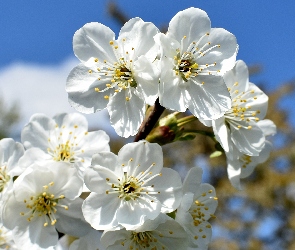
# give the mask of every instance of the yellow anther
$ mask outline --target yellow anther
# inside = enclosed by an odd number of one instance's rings
[[[100,91],[99,88],[95,88],[95,91],[98,92]]]
[[[92,71],[92,70],[88,70],[88,71],[91,75]]]
[[[115,43],[112,41],[110,41],[109,44],[112,45]]]
[[[98,62],[98,58],[95,58],[94,61],[97,62]]]
[[[105,98],[103,99],[109,99],[109,96],[107,95],[103,97]]]

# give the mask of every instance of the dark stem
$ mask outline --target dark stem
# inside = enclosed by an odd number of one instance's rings
[[[151,131],[157,122],[161,115],[165,109],[165,108],[161,106],[159,102],[159,98],[157,98],[157,100],[155,102],[154,107],[152,111],[147,119],[141,126],[134,140],[134,142],[136,142],[140,140],[145,139],[147,136]]]

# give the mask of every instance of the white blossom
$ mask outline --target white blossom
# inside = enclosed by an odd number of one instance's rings
[[[86,167],[90,166],[92,155],[95,153],[103,151],[109,151],[109,137],[103,130],[88,132],[88,123],[86,119],[83,115],[76,113],[67,114],[66,113],[55,115],[52,119],[43,114],[36,114],[32,116],[28,124],[24,128],[21,135],[22,142],[27,149],[24,155],[20,161],[20,165],[25,168],[36,162],[42,164],[42,162],[53,161],[57,162],[62,161],[74,164],[82,173]]]
[[[160,104],[169,109],[184,112],[187,108],[197,117],[203,119],[216,119],[222,116],[230,107],[231,100],[221,74],[233,67],[237,50],[237,45],[235,36],[221,28],[211,28],[210,19],[204,11],[196,8],[190,8],[179,12],[174,16],[170,22],[167,34],[159,34],[155,36],[155,41],[160,45],[161,51],[161,56],[160,60],[161,70],[159,92],[159,96]]]
[[[24,154],[24,150],[23,145],[19,143],[10,138],[5,138],[1,140],[0,141],[0,200],[2,201],[8,196],[6,195],[12,192],[13,177],[20,175],[23,171],[19,166],[18,163],[20,157]]]
[[[49,162],[42,166],[35,164],[25,170],[16,180],[13,185],[13,193],[5,203],[2,212],[3,225],[10,230],[12,230],[13,238],[18,249],[25,250],[30,249],[34,250],[41,249],[53,249],[58,240],[57,230],[61,232],[76,236],[81,236],[87,233],[90,228],[88,224],[84,221],[81,209],[82,201],[78,196],[81,194],[83,181],[79,176],[75,168],[63,162]]]
[[[151,250],[155,249],[172,250],[183,250],[187,249],[188,242],[187,238],[187,234],[183,228],[175,221],[165,214],[161,214],[153,220],[148,220],[141,226],[135,230],[131,231],[124,229],[113,231],[105,231],[102,236],[101,239],[102,244],[105,246],[106,250],[135,249],[142,250]]]
[[[234,145],[231,145],[233,148],[232,152],[234,152],[235,157],[227,157],[227,170],[229,178],[233,186],[241,190],[240,182],[240,178],[245,178],[249,176],[257,165],[266,161],[268,158],[273,148],[271,142],[266,139],[263,147],[261,151],[258,156],[252,156],[244,154],[238,151]],[[257,122],[257,124],[262,131],[265,137],[271,136],[276,133],[276,128],[275,124],[271,121],[267,119]]]
[[[213,217],[217,206],[217,200],[214,187],[206,183],[201,184],[202,172],[202,168],[194,167],[188,172],[183,184],[183,191],[184,193],[181,204],[176,213],[176,221],[180,223],[184,228],[189,235],[190,249],[207,249],[209,244],[211,240],[212,232],[211,226],[208,220]]]
[[[84,202],[82,208],[85,219],[90,223],[92,227],[98,230],[107,230],[124,226],[128,231],[142,225],[148,219],[154,220],[160,213],[168,213],[173,211],[179,206],[182,193],[182,186],[180,177],[178,173],[171,169],[163,168],[163,156],[161,147],[157,144],[144,141],[127,144],[120,150],[117,156],[109,152],[100,153],[93,156],[92,167],[85,170],[85,183],[91,192]]]
[[[12,232],[13,231],[9,230],[2,225],[2,223],[0,223],[0,249],[13,250],[18,250],[17,246],[16,246],[14,241],[13,238]]]
[[[132,18],[122,28],[116,41],[114,31],[100,23],[89,23],[85,25],[75,33],[73,40],[73,45],[75,54],[82,63],[73,69],[70,73],[67,80],[66,90],[68,93],[70,104],[77,110],[84,113],[94,113],[107,107],[112,125],[120,136],[127,137],[136,133],[144,118],[146,104],[153,105],[158,95],[158,88],[159,74],[155,64],[151,63],[156,59],[158,48],[153,40],[153,36],[158,33],[158,29],[151,23],[142,21],[140,18]]]
[[[231,71],[229,71],[224,75],[224,79],[230,93],[232,100],[231,109],[225,113],[224,117],[211,121],[216,138],[229,156],[231,148],[230,143],[234,144],[240,152],[252,156],[258,156],[264,145],[265,139],[263,132],[257,124],[257,122],[265,117],[268,104],[268,99],[267,95],[252,83],[249,82],[249,75],[247,66],[243,61],[239,60]]]

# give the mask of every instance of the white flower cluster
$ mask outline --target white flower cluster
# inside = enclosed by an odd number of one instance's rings
[[[207,246],[211,236],[211,227],[207,221],[213,214],[216,208],[216,200],[214,188],[209,185],[201,184],[202,170],[196,167],[192,169],[183,185],[177,171],[163,167],[163,155],[160,145],[144,141],[129,143],[120,150],[117,156],[109,151],[109,137],[102,131],[88,132],[86,119],[80,114],[60,114],[51,119],[41,114],[33,116],[22,132],[22,142],[26,149],[21,144],[10,139],[0,139],[1,191],[1,207],[2,213],[1,246],[19,249],[56,249],[58,241],[58,232],[76,237],[71,249],[119,249],[123,244],[126,248],[169,249],[178,249],[189,246]],[[84,201],[79,197],[82,192],[84,182],[91,193]]]
[[[87,120],[81,114],[59,114],[51,119],[42,114],[35,114],[23,130],[21,136],[22,144],[9,139],[1,139],[0,144],[0,195],[1,217],[0,246],[12,249],[80,249],[84,250],[99,249],[115,250],[124,249],[176,249],[207,249],[211,239],[212,231],[209,219],[214,216],[217,205],[215,190],[210,184],[201,184],[202,170],[197,167],[192,168],[183,182],[175,170],[163,167],[163,155],[161,145],[143,139],[123,146],[117,155],[110,152],[109,137],[104,131],[88,132]],[[122,28],[117,39],[112,30],[100,23],[88,23],[75,33],[73,43],[74,53],[82,62],[69,73],[66,86],[70,104],[80,112],[92,113],[107,107],[112,125],[120,136],[127,137],[137,134],[144,126],[148,107],[158,101],[165,108],[179,112],[189,111],[206,126],[212,126],[216,142],[220,144],[227,157],[229,179],[235,187],[240,188],[240,179],[249,175],[257,164],[267,160],[272,145],[266,138],[276,132],[276,126],[269,120],[263,120],[266,114],[268,98],[259,88],[249,81],[248,69],[243,61],[236,61],[238,46],[234,35],[222,28],[211,28],[210,20],[203,10],[190,8],[176,14],[169,23],[168,33],[163,34],[151,23],[135,18],[128,21]],[[171,116],[164,121],[178,123]],[[88,196],[80,195],[87,190]],[[65,235],[59,241],[59,234]]]

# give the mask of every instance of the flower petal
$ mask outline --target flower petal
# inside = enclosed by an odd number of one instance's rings
[[[167,36],[175,39],[180,42],[185,35],[188,38],[183,41],[184,45],[183,48],[186,50],[190,43],[197,41],[205,34],[210,31],[211,23],[209,18],[205,11],[197,8],[188,8],[188,9],[178,12],[171,20],[169,24],[168,33],[167,31]]]
[[[144,118],[145,109],[145,105],[144,101],[134,94],[130,88],[130,94],[128,90],[123,90],[112,97],[108,105],[107,104],[108,111],[110,115],[110,120],[111,124],[114,128],[117,134],[125,138],[136,134]]]
[[[109,99],[105,99],[104,96],[108,96],[112,93],[110,89],[103,91],[96,91],[96,87],[100,90],[104,90],[106,88],[106,84],[111,82],[111,77],[104,77],[97,73],[95,73],[94,68],[92,73],[88,72],[93,69],[80,64],[73,69],[70,73],[67,79],[66,90],[67,91],[70,105],[80,112],[85,113],[93,113],[106,108]]]
[[[189,109],[195,116],[205,120],[212,119],[217,119],[221,117],[231,106],[231,100],[226,86],[223,81],[222,77],[218,76],[200,76],[193,78],[195,80],[190,80],[187,86],[187,90],[191,97],[189,104]]]
[[[123,43],[124,49],[126,51],[132,51],[132,47],[134,49],[133,60],[139,57],[142,55],[146,55],[152,62],[156,58],[157,54],[157,47],[155,47],[155,43],[153,39],[152,39],[159,31],[155,25],[149,22],[145,22],[141,19],[137,17],[138,18],[133,18],[126,22],[122,28],[119,34],[118,41],[125,39]]]
[[[87,62],[91,58],[97,58],[102,61],[105,60],[112,62],[117,61],[112,48],[110,45],[110,41],[112,41],[115,39],[115,35],[113,31],[108,27],[100,23],[93,22],[86,24],[75,33],[73,39],[73,47],[75,55],[83,62]]]
[[[82,207],[83,214],[85,219],[91,226],[97,230],[106,230],[115,228],[118,224],[116,217],[117,210],[120,205],[121,201],[117,196],[117,194],[110,194],[106,195],[100,194],[92,193],[84,200]]]

